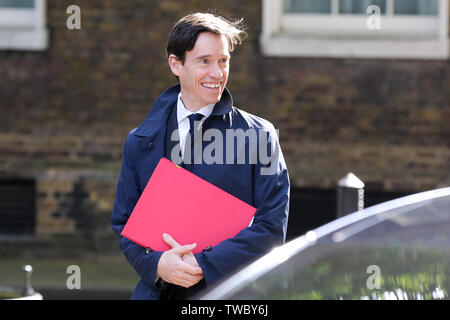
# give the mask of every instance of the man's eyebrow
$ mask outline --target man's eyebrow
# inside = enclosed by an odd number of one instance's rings
[[[203,60],[201,59],[212,57],[212,55],[202,55],[197,57],[196,56],[196,60]],[[222,56],[224,57],[231,58],[229,57],[231,56],[227,55]]]
[[[204,55],[196,57],[197,60],[199,60],[210,57],[212,55]]]

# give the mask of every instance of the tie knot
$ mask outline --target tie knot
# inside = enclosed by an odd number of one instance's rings
[[[195,121],[198,121],[202,119],[203,117],[203,115],[199,113],[194,113],[188,116],[188,117],[191,123]]]
[[[194,113],[188,116],[190,123],[190,131],[192,131],[194,127],[197,129],[199,129],[195,127],[197,127],[199,126],[198,122],[196,125],[195,121],[200,121],[203,117],[203,115],[199,113]]]

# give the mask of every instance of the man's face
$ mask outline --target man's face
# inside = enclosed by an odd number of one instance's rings
[[[214,104],[219,101],[226,85],[228,79],[230,58],[228,42],[225,36],[216,34],[211,32],[203,32],[198,35],[197,40],[193,49],[186,52],[184,64],[173,56],[169,57],[169,63],[173,73],[179,77],[181,88],[181,97],[185,107],[192,111],[196,111],[201,108],[209,104]]]

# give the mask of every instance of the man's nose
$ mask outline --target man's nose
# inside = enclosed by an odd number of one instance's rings
[[[214,63],[211,68],[210,73],[210,75],[216,79],[222,79],[223,77],[223,72],[219,64],[218,63]]]

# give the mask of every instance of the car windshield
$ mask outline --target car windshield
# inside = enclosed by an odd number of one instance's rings
[[[450,281],[450,195],[422,201],[388,210],[320,237],[315,244],[303,250],[227,297],[227,299],[449,299]]]

